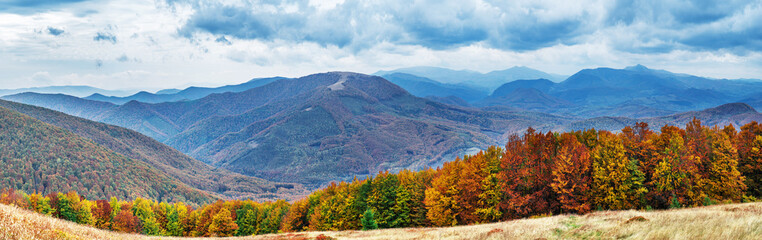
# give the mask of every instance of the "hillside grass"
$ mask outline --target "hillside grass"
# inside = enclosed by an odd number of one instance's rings
[[[368,231],[312,232],[277,234],[225,239],[260,239],[264,240],[287,239],[313,239],[325,236],[340,239],[724,239],[762,239],[762,203],[744,203],[661,211],[601,211],[583,215],[564,215],[477,225],[437,228],[388,229]],[[0,239],[127,239],[131,240],[148,239],[195,239],[189,238],[151,237],[133,234],[125,234],[101,230],[46,216],[12,206],[0,204]]]

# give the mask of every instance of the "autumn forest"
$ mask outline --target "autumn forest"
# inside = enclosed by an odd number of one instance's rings
[[[503,148],[495,147],[446,163],[441,168],[416,171],[404,170],[398,173],[381,172],[371,178],[331,184],[292,204],[282,200],[262,203],[249,200],[222,200],[203,206],[181,202],[162,202],[141,198],[131,200],[117,199],[87,199],[76,192],[41,194],[9,189],[3,190],[0,203],[14,205],[55,217],[114,231],[170,236],[244,236],[258,234],[314,230],[358,230],[388,228],[464,225],[567,213],[584,213],[599,210],[642,209],[662,209],[709,205],[726,202],[753,201],[762,194],[762,124],[751,122],[737,130],[732,124],[723,128],[705,126],[696,118],[683,128],[667,125],[655,131],[643,122],[616,132],[590,130],[560,133],[536,131],[530,127],[523,136],[513,135]]]

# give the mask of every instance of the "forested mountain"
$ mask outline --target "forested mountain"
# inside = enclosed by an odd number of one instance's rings
[[[89,140],[63,129],[48,124],[4,107],[0,107],[0,162],[2,166],[0,184],[4,188],[13,188],[45,194],[60,191],[76,191],[89,198],[108,198],[113,196],[123,198],[145,197],[165,201],[182,201],[200,204],[211,202],[217,198],[212,195],[191,187],[166,175],[145,163],[114,152]]]
[[[199,99],[214,93],[235,92],[240,92],[267,84],[276,80],[281,79],[280,77],[276,77],[272,78],[259,78],[253,79],[245,83],[234,85],[229,85],[215,88],[195,87],[191,87],[181,90],[174,89],[162,90],[156,93],[151,93],[143,91],[129,96],[123,97],[106,96],[97,93],[84,98],[90,100],[114,103],[115,104],[123,104],[132,101],[136,101],[148,103],[153,103],[194,100]]]
[[[70,131],[80,136],[88,139],[115,152],[130,158],[141,161],[161,171],[168,176],[178,180],[192,187],[231,198],[239,199],[246,198],[265,200],[284,199],[291,199],[305,194],[306,190],[301,186],[294,184],[278,184],[261,179],[230,172],[226,170],[211,167],[151,138],[129,129],[92,121],[35,106],[0,100],[0,107],[14,110],[44,122]]]

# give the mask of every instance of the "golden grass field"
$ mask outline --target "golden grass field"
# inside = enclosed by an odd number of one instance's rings
[[[724,239],[762,239],[762,203],[743,203],[674,210],[654,211],[605,211],[595,212],[585,215],[567,215],[476,225],[440,228],[424,228],[390,229],[367,231],[313,232],[264,235],[231,239],[313,239],[321,235],[339,239]],[[127,239],[131,240],[148,239],[194,239],[192,238],[150,237],[141,235],[116,233],[80,225],[66,221],[40,215],[36,213],[11,206],[0,204],[0,239]]]

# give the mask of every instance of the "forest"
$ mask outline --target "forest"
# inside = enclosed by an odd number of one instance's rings
[[[416,171],[404,170],[398,173],[382,172],[370,178],[348,182],[333,183],[292,204],[282,200],[260,203],[249,200],[222,200],[196,208],[179,201],[171,203],[139,198],[127,202],[113,197],[109,200],[89,200],[75,192],[42,195],[10,189],[2,190],[0,203],[14,205],[55,217],[114,231],[173,236],[240,236],[281,232],[321,230],[342,230],[465,225],[568,213],[581,214],[599,210],[641,209],[645,210],[689,207],[731,202],[755,201],[762,193],[762,125],[754,122],[742,126],[739,131],[732,124],[722,128],[705,126],[696,118],[684,127],[665,126],[655,132],[645,123],[639,123],[616,132],[590,130],[559,133],[542,133],[529,128],[523,136],[513,135],[504,147],[491,147],[487,150],[446,163],[441,168]]]

